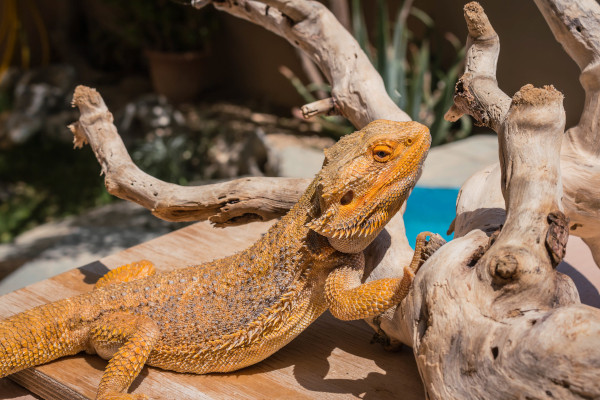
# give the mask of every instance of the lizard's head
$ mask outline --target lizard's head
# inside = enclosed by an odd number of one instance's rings
[[[344,137],[337,143],[325,151],[325,160],[322,169],[316,178],[317,186],[314,200],[315,216],[307,223],[307,227],[328,238],[330,244],[339,251],[353,253],[361,251],[368,246],[388,222],[402,206],[420,175],[422,165],[430,146],[431,140],[428,128],[417,122],[397,122],[382,120],[375,120],[359,131]]]

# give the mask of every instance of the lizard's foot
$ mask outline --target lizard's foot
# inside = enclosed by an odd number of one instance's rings
[[[94,288],[97,289],[113,284],[126,282],[147,277],[152,275],[156,272],[153,264],[149,261],[145,260],[140,260],[142,261],[135,262],[121,266],[108,272],[98,280]]]
[[[91,335],[89,346],[95,350],[98,355],[105,358],[111,357],[100,382],[97,394],[97,400],[117,400],[147,399],[145,395],[138,394],[134,395],[125,393],[131,384],[141,371],[150,353],[160,334],[160,330],[154,321],[147,316],[124,313],[115,313],[98,320],[91,330]]]
[[[397,340],[390,338],[386,333],[381,327],[382,319],[392,320],[396,307],[392,307],[383,313],[376,316],[372,319],[371,323],[375,325],[376,331],[373,336],[370,343],[379,343],[385,351],[392,352],[398,352],[403,348],[404,344]]]
[[[116,393],[108,393],[97,397],[96,400],[149,400],[148,396],[144,394],[136,394]]]
[[[415,274],[426,260],[446,242],[440,235],[429,232],[422,232],[417,235],[416,240],[415,251],[409,267]]]

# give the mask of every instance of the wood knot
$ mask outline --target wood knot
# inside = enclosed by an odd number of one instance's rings
[[[509,254],[505,254],[498,258],[495,264],[494,270],[494,274],[499,277],[503,279],[512,279],[515,275],[518,269],[519,264],[517,260],[513,255]]]
[[[547,219],[549,226],[546,236],[545,244],[551,260],[554,269],[561,262],[565,255],[566,251],[566,247],[569,235],[569,219],[565,214],[560,211],[553,211],[547,217]]]

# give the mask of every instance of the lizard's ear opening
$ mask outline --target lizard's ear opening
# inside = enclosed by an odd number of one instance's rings
[[[348,190],[342,197],[340,200],[340,205],[344,206],[350,204],[354,198],[354,193],[352,190]]]

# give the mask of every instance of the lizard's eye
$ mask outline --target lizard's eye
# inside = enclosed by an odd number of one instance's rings
[[[390,157],[392,152],[390,147],[386,145],[378,145],[374,147],[373,152],[373,157],[376,161],[380,162],[384,162],[388,161]]]
[[[413,140],[412,138],[407,138],[405,141],[405,145],[408,146],[412,145],[414,141]]]

